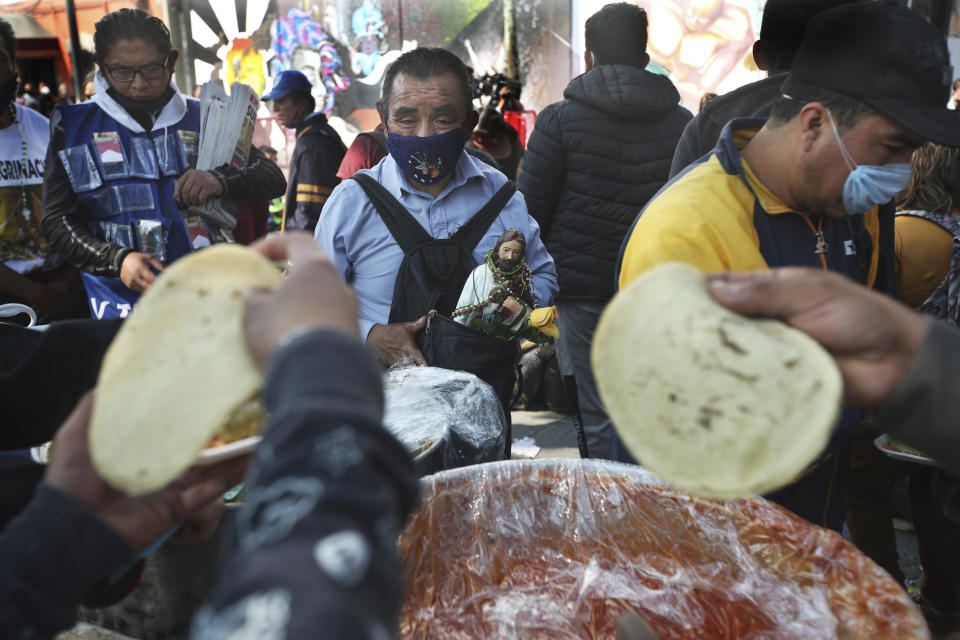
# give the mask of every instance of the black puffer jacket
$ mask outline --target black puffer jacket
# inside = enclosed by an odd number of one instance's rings
[[[615,289],[614,270],[621,242],[640,210],[666,181],[677,141],[692,114],[679,105],[679,93],[667,78],[627,65],[602,65],[572,80],[564,92],[564,100],[547,106],[540,114],[524,157],[519,184],[531,215],[536,219],[557,266],[561,299],[604,300],[611,298]]]

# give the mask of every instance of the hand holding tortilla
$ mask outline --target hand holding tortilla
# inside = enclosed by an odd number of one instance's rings
[[[188,255],[164,270],[140,300],[134,313],[127,319],[105,355],[99,378],[90,434],[91,457],[96,470],[108,484],[133,496],[159,490],[187,469],[217,432],[230,426],[233,416],[260,392],[263,377],[246,346],[243,327],[244,291],[249,288],[277,289],[284,280],[272,262],[256,252],[234,245],[220,245]],[[241,411],[244,424],[249,428],[248,411]],[[233,433],[232,438],[250,435]]]
[[[821,452],[828,440],[841,406],[842,379],[830,356],[812,338],[775,320],[751,320],[725,309],[709,296],[704,276],[686,264],[670,263],[649,271],[620,292],[603,313],[594,338],[592,361],[601,398],[624,443],[642,464],[682,490],[708,497],[733,497],[770,491],[791,481]]]
[[[247,459],[235,459],[188,472],[160,490],[140,497],[131,497],[106,485],[92,467],[88,445],[88,436],[93,395],[88,393],[79,403],[57,434],[54,440],[54,453],[47,467],[43,482],[71,496],[89,508],[120,535],[134,551],[142,550],[179,522],[211,521],[211,511],[218,516],[222,508],[222,494],[241,479],[247,465]]]
[[[258,366],[262,367],[275,346],[285,335],[311,327],[328,327],[359,336],[357,304],[354,294],[338,275],[332,263],[318,248],[311,235],[303,232],[289,232],[282,235],[272,235],[251,247],[273,261],[290,260],[290,267],[284,285],[275,291],[257,290],[247,292],[244,316],[245,339],[250,352]]]
[[[763,271],[719,274],[708,276],[710,294],[721,304],[741,314],[779,318],[814,338],[833,355],[844,379],[845,399],[848,403],[877,408],[888,399],[903,376],[926,335],[929,322],[890,298],[865,288],[838,274],[803,268],[782,268]]]

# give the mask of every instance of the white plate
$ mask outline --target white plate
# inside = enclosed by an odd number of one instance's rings
[[[882,434],[874,440],[874,445],[885,454],[892,458],[903,461],[918,463],[933,466],[938,466],[935,460],[926,456],[919,455],[908,452],[895,449],[890,445],[887,434]]]
[[[217,447],[204,449],[199,453],[194,465],[200,466],[207,465],[227,459],[239,456],[250,452],[254,450],[262,439],[261,435],[255,435],[224,445]]]

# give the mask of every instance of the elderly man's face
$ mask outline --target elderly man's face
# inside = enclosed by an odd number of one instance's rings
[[[452,74],[445,74],[425,79],[419,79],[400,73],[394,78],[385,126],[388,132],[399,135],[425,137],[442,134],[454,129],[463,128],[465,135],[469,134],[475,124],[469,116],[474,113],[464,102],[461,90],[461,82]]]
[[[817,138],[799,168],[802,173],[806,202],[801,203],[802,209],[808,213],[824,215],[835,218],[842,218],[847,216],[843,201],[844,184],[851,170],[844,158],[828,121],[824,115]],[[925,141],[883,114],[875,113],[863,117],[853,126],[840,134],[844,144],[857,165],[881,165],[897,163],[910,163],[913,151]]]

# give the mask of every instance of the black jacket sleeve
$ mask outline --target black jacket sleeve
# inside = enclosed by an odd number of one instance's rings
[[[46,485],[40,485],[28,509],[10,524],[0,537],[0,638],[50,638],[56,633],[72,627],[76,618],[76,606],[92,588],[112,571],[131,560],[134,554],[122,538],[91,511],[62,492]]]
[[[284,194],[287,184],[282,172],[278,166],[270,160],[255,146],[251,145],[248,165],[244,167],[236,167],[228,164],[211,171],[221,182],[226,198],[236,201],[252,203],[269,201]]]
[[[88,219],[81,207],[79,199],[72,188],[58,154],[65,147],[62,117],[55,109],[50,118],[51,136],[45,162],[45,172],[42,193],[42,230],[52,251],[56,252],[61,259],[91,274],[108,277],[118,277],[123,258],[133,250],[97,238],[90,232]]]
[[[706,150],[701,150],[704,135],[702,130],[705,124],[709,124],[707,113],[700,113],[687,123],[676,147],[669,173],[669,179],[671,179],[701,157],[712,148],[715,143],[715,139]]]
[[[546,238],[556,213],[559,196],[563,190],[566,173],[566,153],[562,142],[560,126],[555,106],[551,105],[544,109],[538,118],[525,152],[519,178],[518,189],[523,194],[529,212],[541,228],[541,236]]]
[[[293,229],[302,229],[313,232],[328,198],[340,181],[336,174],[344,156],[344,152],[340,143],[325,135],[308,133],[298,140],[295,162],[290,174],[291,187],[287,196],[287,225]]]
[[[223,550],[225,561],[213,598],[193,619],[192,638],[219,638],[255,629],[247,611],[271,611],[273,626],[285,629],[287,639],[392,637],[401,603],[402,573],[396,550],[396,536],[416,501],[418,482],[411,459],[402,446],[380,425],[383,406],[381,369],[359,340],[333,330],[313,330],[277,349],[268,366],[263,397],[272,420],[256,453],[247,480],[247,497]]]
[[[875,423],[877,428],[935,458],[952,474],[960,474],[960,368],[960,331],[937,321],[932,321],[925,340],[902,381],[886,406],[876,414]]]

